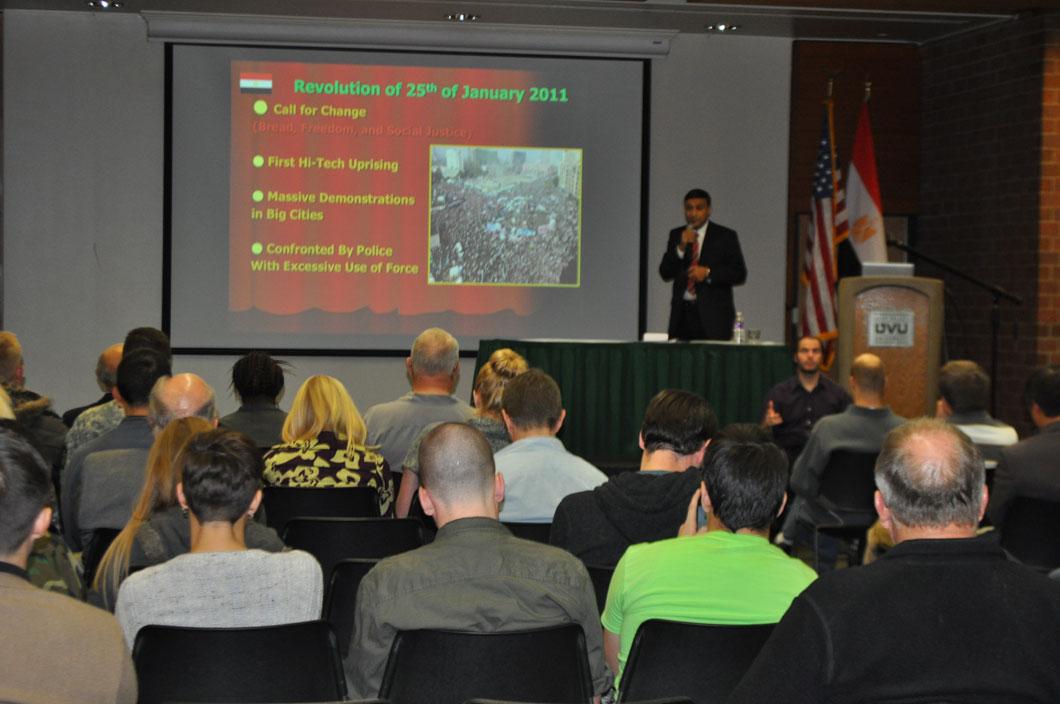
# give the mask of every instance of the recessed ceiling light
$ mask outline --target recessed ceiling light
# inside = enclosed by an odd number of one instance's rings
[[[739,27],[739,25],[729,23],[722,22],[718,23],[710,24],[706,26],[706,30],[711,32],[726,33],[736,31]]]
[[[480,19],[480,16],[476,14],[460,12],[453,13],[449,13],[444,16],[446,20],[459,22],[474,22]]]
[[[117,9],[122,7],[124,3],[120,0],[87,0],[86,5],[93,9],[109,10],[110,9]]]

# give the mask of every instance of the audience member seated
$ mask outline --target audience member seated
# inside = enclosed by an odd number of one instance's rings
[[[453,396],[459,380],[459,344],[449,333],[439,328],[431,328],[421,333],[414,341],[410,355],[405,361],[405,369],[411,390],[401,398],[370,407],[365,416],[368,444],[379,448],[392,471],[399,472],[410,446],[426,425],[439,422],[464,422],[472,416],[473,411],[467,404]]]
[[[478,370],[473,391],[474,413],[466,423],[482,432],[494,453],[510,444],[511,440],[501,417],[501,402],[504,389],[510,380],[528,369],[526,361],[522,356],[507,347],[493,352],[485,364]],[[420,443],[429,431],[441,424],[436,422],[425,427],[411,445],[403,461],[400,488],[397,501],[397,517],[403,517],[407,515],[414,495],[419,485],[418,470],[418,455]]]
[[[818,502],[820,483],[831,453],[837,450],[848,450],[878,453],[888,432],[902,423],[903,419],[895,414],[884,404],[885,372],[883,362],[875,355],[867,353],[857,356],[853,363],[849,382],[854,402],[841,413],[822,418],[813,428],[806,446],[794,465],[790,482],[796,498],[784,524],[783,535],[797,545],[813,545],[812,525],[817,522],[835,521],[836,517]],[[824,567],[834,566],[837,547],[835,539],[822,535],[820,564]]]
[[[150,395],[157,380],[170,373],[167,359],[152,350],[142,349],[124,355],[117,370],[117,383],[114,390],[116,402],[122,407],[124,416],[118,426],[82,446],[69,460],[62,476],[62,528],[67,544],[75,551],[87,546],[92,530],[99,528],[122,528],[129,519],[132,506],[142,486],[148,451],[153,441],[152,427],[148,420]]]
[[[0,701],[36,703],[55,702],[85,702],[135,704],[137,697],[136,679],[131,660],[122,642],[121,631],[113,616],[63,595],[50,593],[32,586],[26,571],[28,555],[35,540],[47,534],[55,495],[49,469],[25,436],[6,421],[0,425],[0,618],[5,634],[0,643]]]
[[[995,469],[1002,449],[1017,442],[1018,436],[1013,427],[992,417],[988,411],[990,399],[990,378],[977,363],[969,360],[952,360],[940,369],[939,382],[940,397],[937,402],[935,416],[956,426],[976,444],[983,456],[986,468],[990,470]]]
[[[122,356],[123,346],[120,342],[107,347],[99,356],[95,370],[95,379],[99,388],[103,393],[102,397],[93,403],[73,408],[63,413],[62,418],[64,424],[69,428],[84,411],[113,401],[112,389],[116,383],[116,372]]]
[[[1001,450],[999,463],[995,472],[992,497],[989,506],[989,516],[994,526],[1001,528],[1014,498],[1021,496],[1060,502],[1060,364],[1036,369],[1027,382],[1025,395],[1029,404],[1031,420],[1038,429],[1038,434]]]
[[[113,610],[118,587],[132,568],[140,568],[162,563],[187,552],[190,547],[190,527],[176,496],[176,485],[180,481],[178,457],[190,437],[214,428],[210,422],[199,416],[173,420],[157,435],[148,455],[145,482],[129,522],[115,539],[100,562],[93,587],[107,609]],[[246,523],[245,541],[248,547],[276,553],[284,549],[284,544],[273,530],[255,521]]]
[[[59,417],[52,409],[49,399],[25,388],[25,371],[21,345],[15,334],[8,331],[0,331],[0,385],[8,394],[14,416],[35,447],[50,467],[58,471],[62,465],[66,428]]]
[[[1060,589],[1043,575],[1008,559],[992,539],[974,537],[987,501],[982,457],[968,438],[953,426],[937,419],[920,419],[889,433],[876,466],[876,505],[882,524],[890,531],[897,546],[871,565],[825,574],[796,599],[729,700],[730,704],[826,702],[837,704],[873,702],[1058,702],[1060,693]]]
[[[433,516],[440,529],[434,543],[384,560],[363,578],[356,599],[355,631],[345,666],[353,700],[377,697],[393,639],[398,630],[439,629],[479,632],[518,630],[575,622],[584,629],[595,692],[607,691],[610,679],[603,662],[600,627],[592,583],[581,561],[554,547],[515,538],[498,521],[498,503],[504,498],[504,479],[496,473],[490,446],[479,431],[462,423],[446,423],[432,430],[420,445],[420,499],[426,514]]]
[[[69,467],[71,459],[81,447],[118,426],[124,417],[124,411],[116,399],[89,409],[80,414],[71,427],[66,438],[66,466]],[[122,357],[141,349],[153,350],[165,358],[167,368],[172,366],[172,354],[168,337],[160,330],[150,327],[139,327],[128,332],[122,346]]]
[[[560,502],[552,522],[550,542],[571,552],[588,565],[615,566],[629,545],[675,537],[685,517],[688,502],[700,485],[699,469],[708,444],[717,430],[717,419],[704,398],[691,392],[670,389],[659,392],[651,401],[646,409],[639,439],[642,454],[639,472],[623,472],[592,490],[570,494]]]
[[[216,429],[190,437],[177,461],[182,480],[176,485],[177,500],[188,513],[191,543],[189,553],[130,575],[119,588],[116,613],[130,649],[141,626],[160,625],[225,628],[275,625],[319,619],[322,603],[323,584],[320,566],[310,554],[300,551],[273,553],[248,548],[245,539],[246,525],[261,502],[261,462],[259,450],[248,437],[234,431]]]
[[[305,381],[296,395],[282,431],[284,443],[273,447],[265,453],[264,481],[271,486],[332,487],[368,486],[375,489],[378,497],[380,515],[387,515],[393,511],[394,485],[386,461],[380,454],[364,445],[366,433],[365,424],[350,396],[341,382],[331,376],[315,375]]]
[[[572,493],[593,489],[607,481],[607,476],[587,461],[567,451],[556,435],[562,426],[565,418],[559,387],[549,375],[538,369],[532,369],[510,381],[502,396],[502,417],[512,440],[511,444],[496,453],[496,470],[504,476],[506,491],[500,514],[501,522],[550,523],[561,500]]]
[[[260,447],[269,447],[282,442],[282,430],[287,414],[277,407],[284,390],[284,362],[275,360],[266,353],[255,351],[241,357],[232,367],[232,387],[241,403],[238,410],[221,418],[220,426],[244,433]]]
[[[729,625],[768,624],[778,622],[793,600],[816,576],[813,570],[769,542],[769,527],[786,502],[787,458],[775,444],[718,439],[708,451],[699,486],[687,508],[681,536],[658,542],[630,546],[619,562],[612,579],[602,620],[607,661],[619,680],[638,627],[647,619]],[[701,506],[706,515],[706,525],[698,526],[697,515]]]
[[[814,336],[805,335],[798,340],[794,356],[796,375],[775,385],[766,396],[762,422],[763,426],[771,430],[774,441],[787,453],[791,467],[806,444],[813,426],[823,417],[842,412],[853,402],[849,393],[821,372],[823,349],[821,340]]]

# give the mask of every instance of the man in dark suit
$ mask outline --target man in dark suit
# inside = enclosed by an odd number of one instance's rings
[[[1039,430],[1038,434],[1001,450],[988,507],[988,515],[995,526],[1001,527],[1013,501],[1020,496],[1056,501],[1060,501],[1060,412],[1060,364],[1037,369],[1028,380],[1026,392],[1032,420]]]
[[[686,226],[670,230],[667,248],[659,267],[660,274],[665,281],[674,281],[668,330],[669,337],[683,340],[704,339],[731,339],[735,314],[732,287],[745,283],[747,272],[736,232],[728,228],[709,221],[711,210],[711,197],[704,189],[693,189],[685,196],[684,203]]]

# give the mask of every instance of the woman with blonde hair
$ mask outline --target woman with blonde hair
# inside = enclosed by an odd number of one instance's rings
[[[473,389],[473,402],[476,413],[465,422],[483,433],[494,453],[510,444],[511,440],[503,423],[500,412],[503,393],[509,381],[529,369],[526,359],[509,348],[502,348],[493,352],[487,361],[477,372]],[[396,516],[401,517],[407,516],[414,496],[419,486],[418,473],[418,454],[420,442],[439,422],[427,425],[410,446],[403,461],[402,477],[396,504]]]
[[[389,515],[393,510],[394,488],[389,468],[383,456],[365,446],[366,426],[352,399],[341,382],[331,376],[315,375],[306,380],[297,392],[282,430],[283,443],[272,447],[265,455],[264,481],[267,485],[301,487],[343,487],[366,486],[374,488],[378,497],[380,515]]]
[[[188,523],[178,503],[175,486],[182,480],[176,461],[189,439],[196,435],[213,429],[211,422],[199,417],[189,417],[172,420],[155,438],[148,455],[145,482],[129,521],[111,544],[101,560],[92,586],[102,597],[106,607],[112,611],[119,584],[128,576],[130,569],[158,564],[187,551],[190,545]],[[281,551],[285,547],[275,531],[253,522],[247,533],[248,544],[270,551]]]

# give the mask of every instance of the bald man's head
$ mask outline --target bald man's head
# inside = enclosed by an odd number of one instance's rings
[[[477,429],[462,423],[444,423],[435,428],[422,440],[419,450],[420,482],[435,501],[449,507],[482,502],[490,503],[493,499],[495,486],[495,466],[492,451],[486,439]]]
[[[885,369],[882,360],[874,354],[865,353],[856,357],[852,363],[851,376],[858,390],[864,393],[882,397],[885,386]]]
[[[448,375],[452,374],[457,365],[459,357],[459,344],[451,334],[440,328],[430,328],[421,333],[414,342],[411,351],[411,370],[413,375],[432,377]]]
[[[123,343],[116,343],[106,348],[99,356],[95,372],[97,383],[102,391],[108,392],[117,384],[117,368],[121,361],[123,354]]]
[[[162,429],[172,420],[185,417],[200,417],[210,421],[217,420],[214,389],[196,374],[184,373],[172,376],[166,376],[158,379],[151,392],[149,406],[151,422],[156,429]]]

